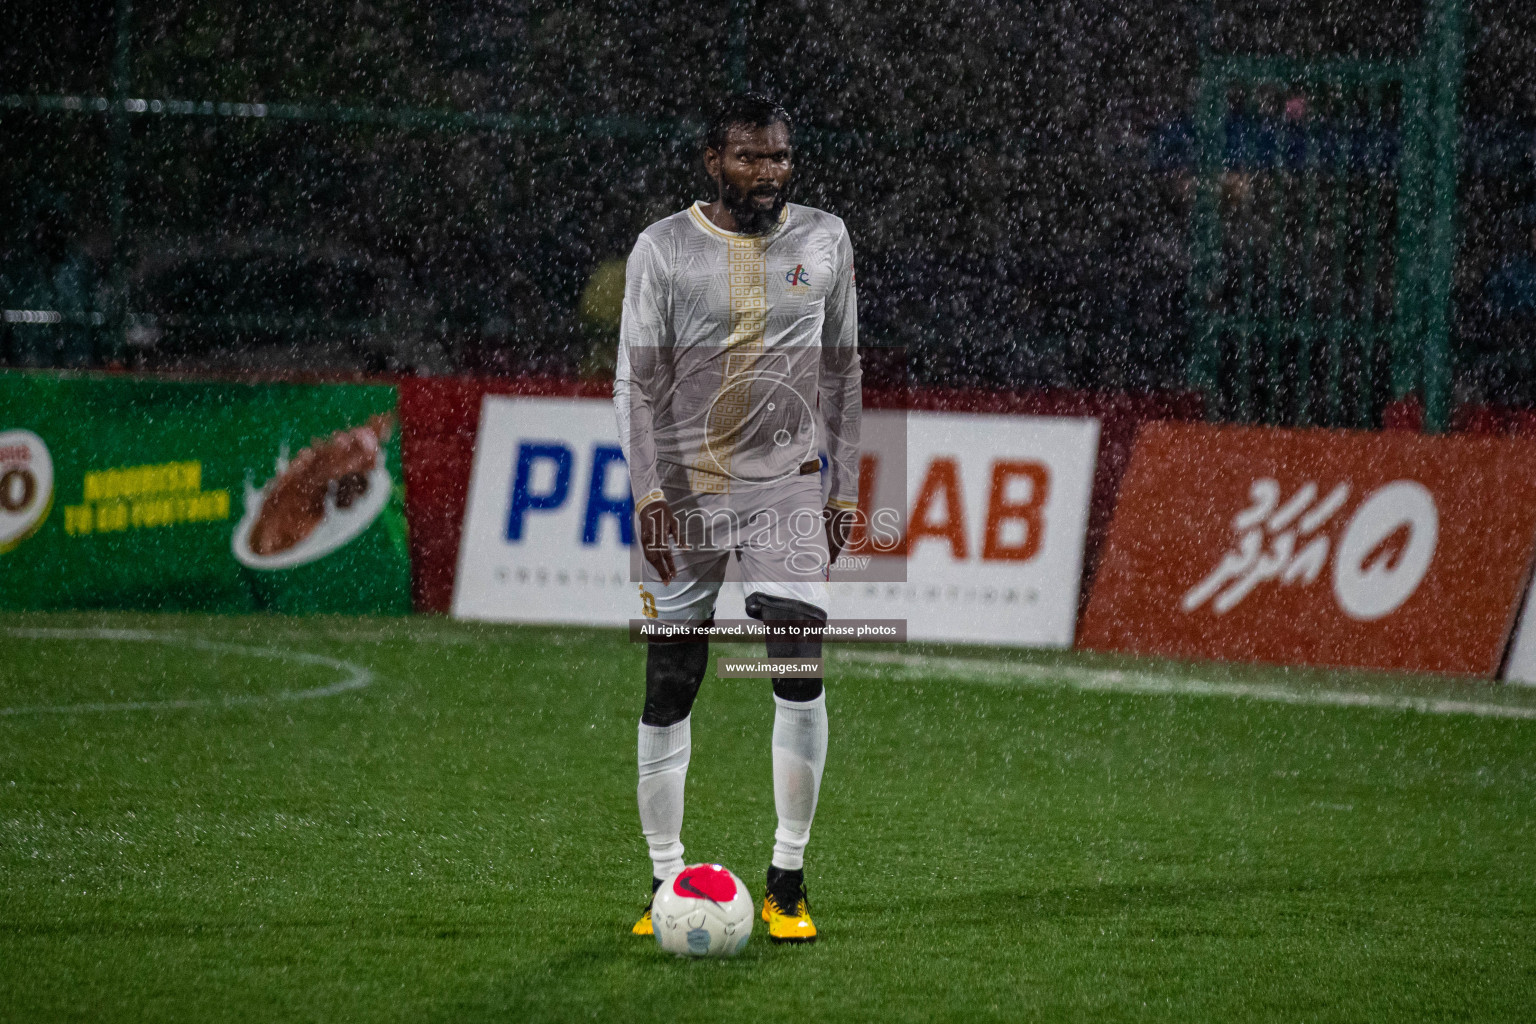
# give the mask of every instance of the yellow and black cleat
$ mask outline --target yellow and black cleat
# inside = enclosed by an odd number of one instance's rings
[[[631,934],[639,936],[654,936],[654,930],[652,914],[652,905],[654,901],[654,894],[661,884],[661,880],[653,878],[651,899],[648,903],[642,916],[631,929]]]
[[[802,871],[791,871],[770,867],[768,873],[768,885],[761,916],[768,925],[769,939],[776,943],[807,944],[816,941],[817,931],[810,915]]]

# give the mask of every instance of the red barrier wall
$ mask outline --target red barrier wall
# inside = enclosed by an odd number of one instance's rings
[[[1471,403],[1457,406],[1452,414],[1449,433],[1479,436],[1536,438],[1536,409],[1513,408]],[[1422,432],[1424,421],[1424,407],[1416,395],[1388,403],[1383,412],[1383,429]]]
[[[554,378],[491,378],[437,377],[404,379],[400,383],[399,406],[402,424],[402,452],[406,481],[406,506],[413,571],[413,599],[417,612],[447,612],[451,605],[456,564],[482,399],[486,394],[588,397],[610,397],[611,384]]]
[[[459,543],[482,397],[488,394],[607,398],[612,394],[608,382],[580,382],[557,378],[438,378],[408,378],[400,382],[400,412],[416,611],[445,613],[450,610]],[[1151,420],[1197,420],[1203,413],[1199,394],[1119,394],[1084,392],[992,392],[963,389],[865,390],[866,408],[1100,418],[1102,426],[1097,466],[1087,529],[1080,609],[1086,603],[1118,491],[1140,425]]]

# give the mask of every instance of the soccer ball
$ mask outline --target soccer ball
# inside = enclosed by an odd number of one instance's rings
[[[655,938],[662,949],[680,956],[703,957],[728,957],[739,953],[747,944],[753,924],[753,901],[743,882],[720,864],[699,864],[690,866],[664,880],[653,899],[652,915]]]

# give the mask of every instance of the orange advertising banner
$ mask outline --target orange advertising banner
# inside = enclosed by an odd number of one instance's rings
[[[1492,677],[1498,668],[1536,551],[1536,443],[1527,440],[1152,423],[1143,429],[1121,490],[1103,559],[1080,631],[1081,647],[1186,658],[1393,669]]]

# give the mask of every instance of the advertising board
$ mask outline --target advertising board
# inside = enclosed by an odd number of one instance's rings
[[[483,398],[454,588],[453,613],[456,617],[487,620],[608,625],[622,625],[639,614],[638,586],[631,578],[629,548],[634,542],[633,501],[611,401],[574,398],[506,397],[488,395]]]
[[[1536,685],[1536,602],[1532,601],[1528,588],[1523,609],[1500,674],[1502,681],[1524,685]]]
[[[913,637],[1064,646],[1071,641],[1098,430],[1095,420],[880,411],[865,413],[860,506],[871,525],[834,566],[831,615],[838,618],[906,618]],[[454,615],[474,619],[623,625],[641,613],[632,561],[633,507],[611,402],[586,398],[484,397],[454,590]],[[726,586],[716,610],[718,619],[744,616],[739,587]]]
[[[833,583],[861,570],[866,578],[834,587],[835,615],[846,618],[906,618],[909,639],[958,641],[1062,647],[1072,644],[1087,520],[1100,428],[1096,419],[947,413],[874,413],[866,414],[874,441],[861,456],[860,505],[870,526],[833,569]],[[905,452],[889,451],[878,441],[904,433],[880,426],[885,417],[905,417]],[[881,511],[896,510],[893,528],[880,521]]]
[[[16,372],[0,373],[0,607],[15,609],[115,608],[169,610],[395,613],[409,612],[409,574],[393,388],[334,385],[242,384]]]
[[[1080,643],[1089,648],[1191,658],[1401,669],[1491,677],[1499,665],[1529,572],[1536,535],[1536,445],[1529,441],[1408,434],[1151,424],[1143,429],[1120,495],[1106,550],[1083,622]]]

